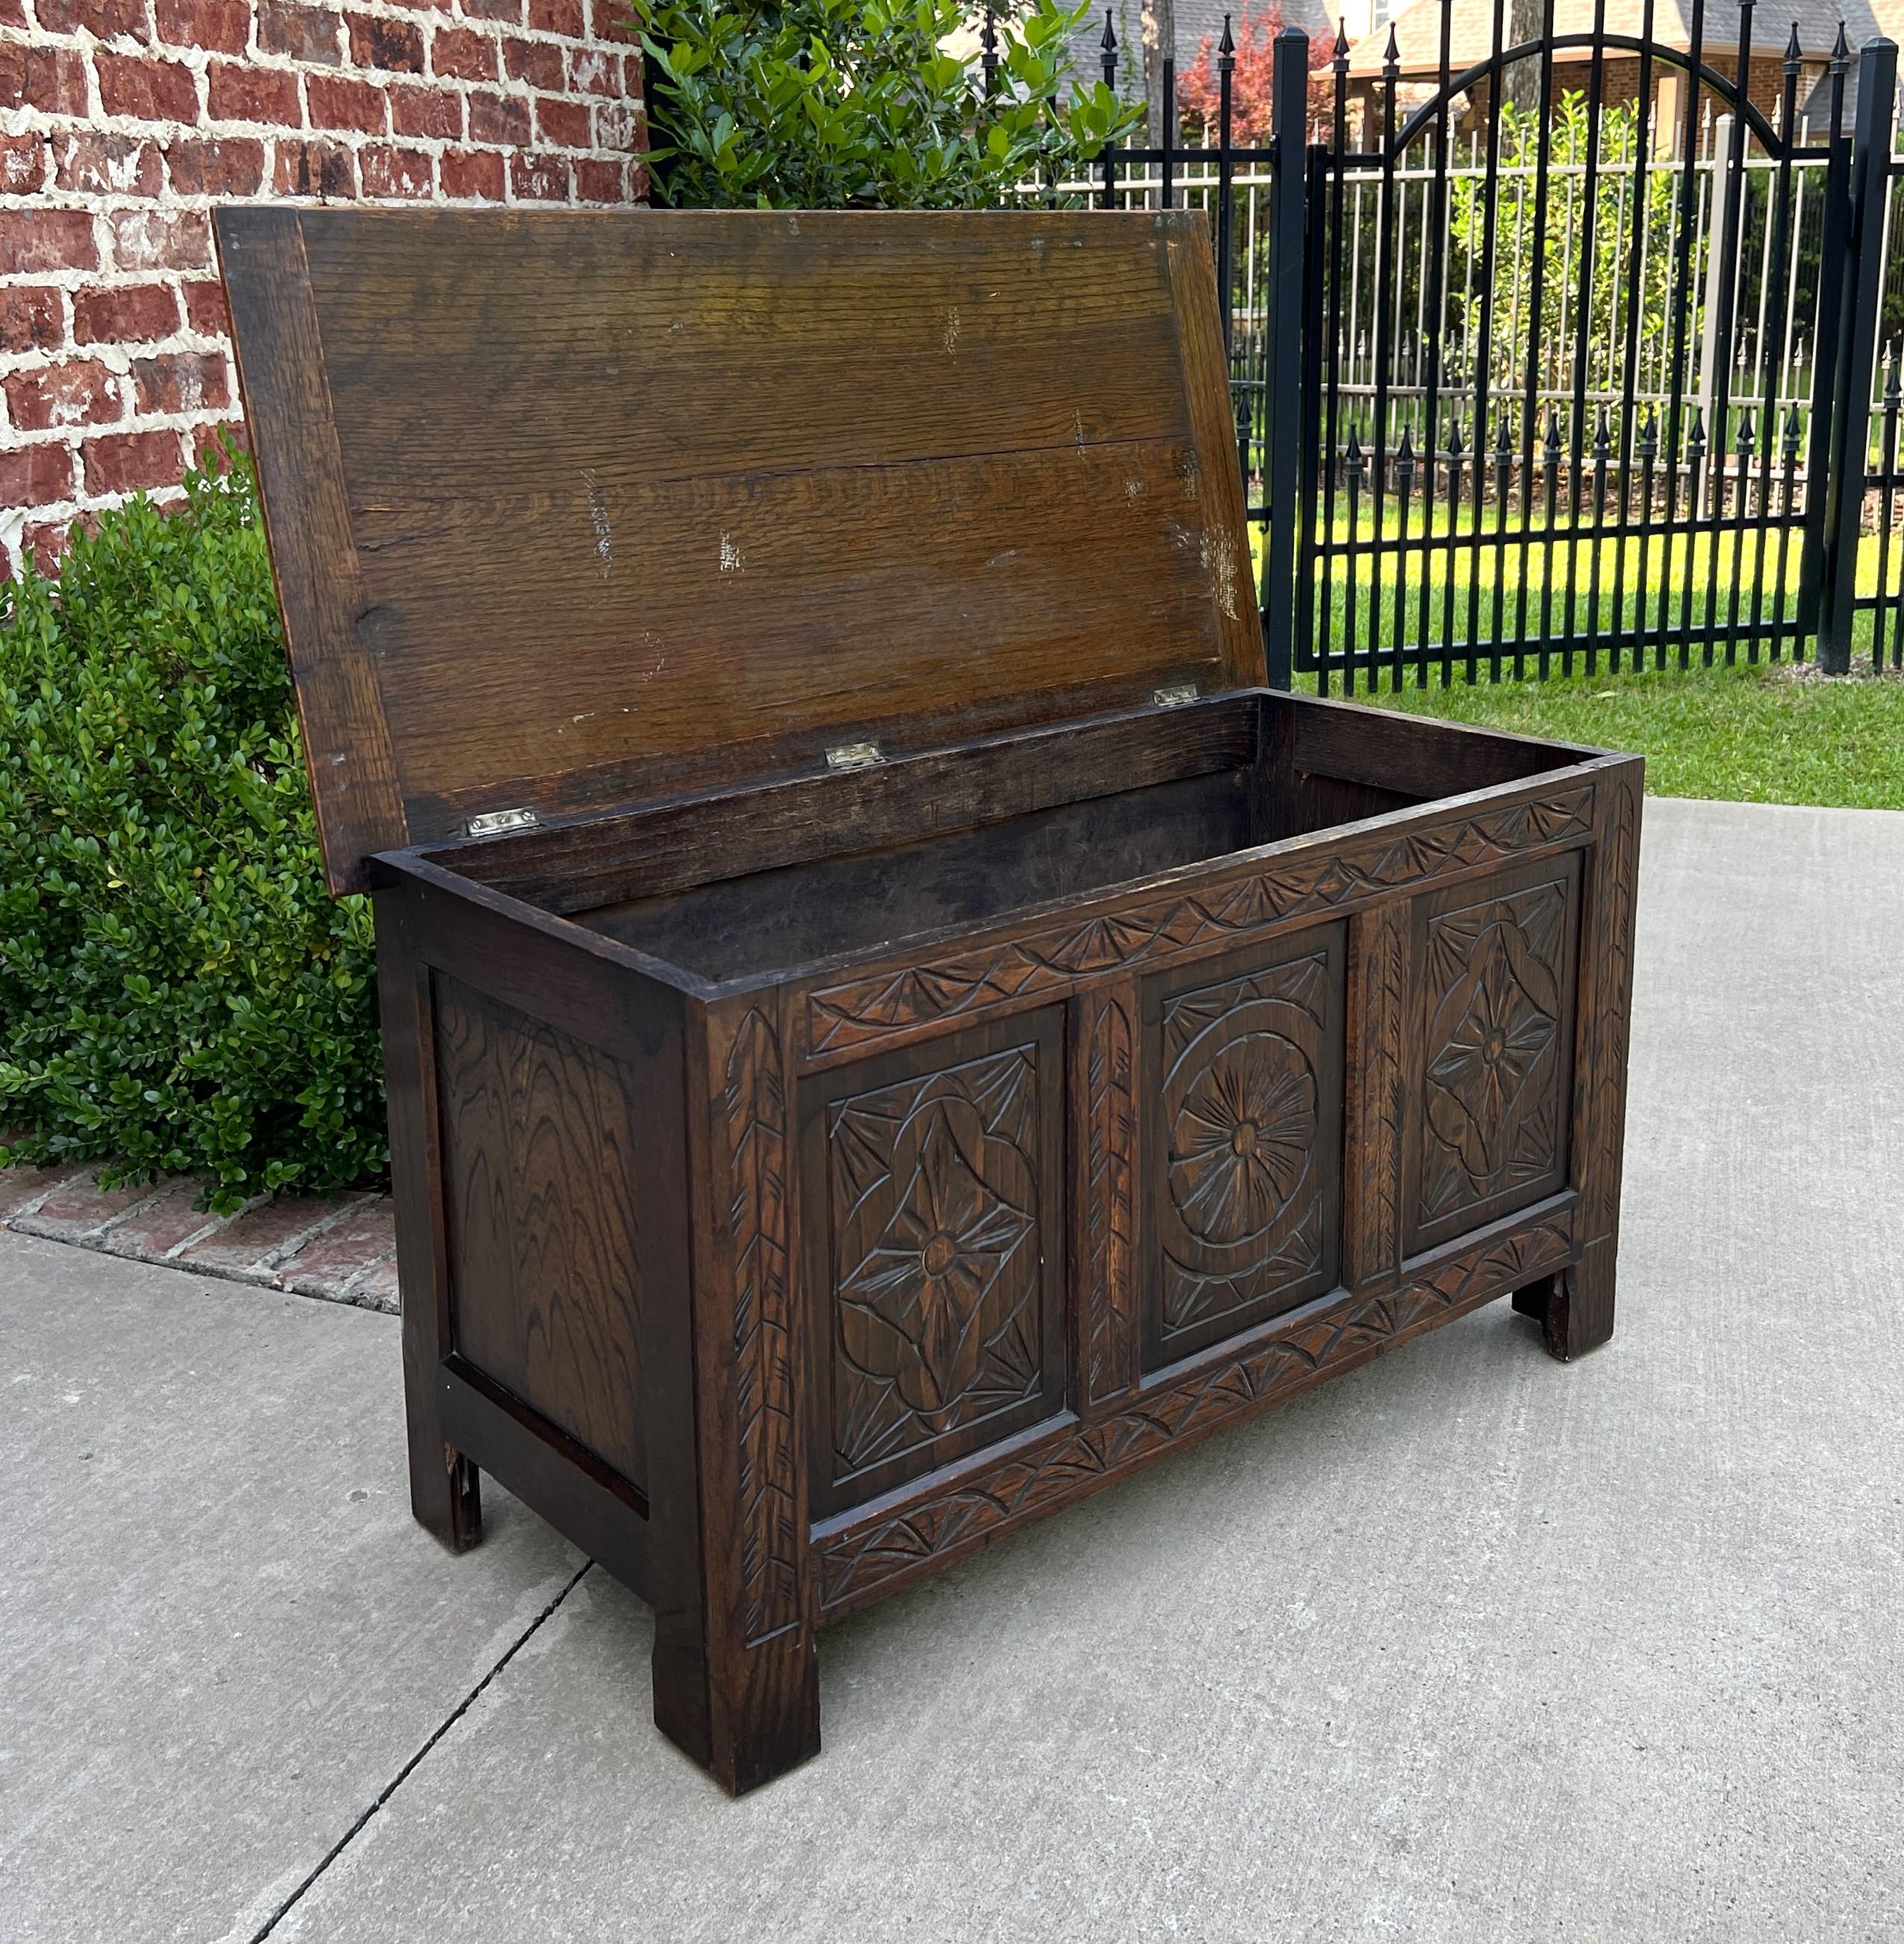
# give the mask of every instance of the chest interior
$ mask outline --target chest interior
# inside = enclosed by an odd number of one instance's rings
[[[435,862],[713,984],[778,975],[812,964],[902,949],[907,941],[995,925],[1038,906],[1079,903],[1177,871],[1428,801],[1445,787],[1433,762],[1433,734],[1412,762],[1387,762],[1381,781],[1371,780],[1365,713],[1314,712],[1279,695],[1249,691],[1165,709],[1114,715],[841,773],[745,787],[630,811],[580,826],[535,831],[425,853]],[[1509,738],[1465,738],[1460,753],[1470,782],[1515,782],[1553,765],[1552,750]]]

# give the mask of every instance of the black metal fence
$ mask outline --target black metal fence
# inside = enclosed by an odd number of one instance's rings
[[[1504,45],[1505,0],[1496,0],[1491,45],[1477,58],[1457,58],[1452,8],[1441,8],[1439,57],[1407,73],[1393,29],[1377,72],[1337,48],[1332,63],[1312,74],[1307,37],[1291,30],[1276,42],[1273,126],[1260,147],[1236,139],[1229,31],[1217,56],[1217,109],[1201,143],[1116,149],[1068,196],[1104,204],[1201,202],[1212,220],[1242,463],[1261,540],[1262,608],[1273,680],[1310,672],[1324,691],[1807,656],[1829,669],[1904,665],[1904,475],[1899,452],[1904,250],[1895,247],[1896,49],[1887,41],[1805,53],[1794,26],[1780,56],[1754,61],[1753,0],[1743,0],[1735,42],[1715,53],[1695,3],[1685,46],[1656,39],[1651,0],[1638,35],[1608,31],[1602,0],[1591,33],[1543,33]]]

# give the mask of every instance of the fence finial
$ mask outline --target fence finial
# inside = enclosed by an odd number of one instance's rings
[[[1390,20],[1387,45],[1383,59],[1384,78],[1392,79],[1399,75],[1400,64],[1397,32],[1395,22]]]
[[[1842,73],[1848,66],[1850,52],[1844,23],[1841,19],[1838,24],[1836,38],[1831,54],[1831,64],[1834,72]]]
[[[1339,77],[1346,77],[1349,66],[1349,42],[1346,31],[1346,17],[1339,16],[1335,55],[1332,65]]]
[[[994,9],[989,3],[984,8],[981,31],[982,63],[985,98],[989,102],[995,97],[999,62]]]
[[[1101,41],[1103,77],[1106,85],[1115,91],[1118,44],[1113,26],[1112,10],[1107,7],[1104,33]]]
[[[1795,19],[1792,24],[1784,59],[1783,72],[1789,76],[1795,76],[1801,72],[1802,54]]]

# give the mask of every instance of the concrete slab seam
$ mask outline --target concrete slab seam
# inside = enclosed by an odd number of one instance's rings
[[[261,1944],[346,1850],[410,1776],[541,1628],[551,1619],[595,1563],[588,1559],[419,1747],[352,1825],[253,1935],[250,1944]]]

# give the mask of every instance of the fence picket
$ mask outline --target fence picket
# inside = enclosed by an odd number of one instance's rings
[[[1101,155],[1087,182],[1026,189],[1110,208],[1193,204],[1211,214],[1247,504],[1263,535],[1261,608],[1273,680],[1310,674],[1322,691],[1635,669],[1804,654],[1816,638],[1828,668],[1844,666],[1869,615],[1872,666],[1904,662],[1904,587],[1892,588],[1899,410],[1875,351],[1904,330],[1904,262],[1892,260],[1895,50],[1878,41],[1861,57],[1856,135],[1847,126],[1849,50],[1833,48],[1823,118],[1800,112],[1803,54],[1793,26],[1769,112],[1751,98],[1753,0],[1744,0],[1730,73],[1706,64],[1706,0],[1694,0],[1684,48],[1656,39],[1654,0],[1644,0],[1638,37],[1608,32],[1605,0],[1595,0],[1591,32],[1556,35],[1551,0],[1534,40],[1506,48],[1506,0],[1492,0],[1493,52],[1454,75],[1451,8],[1442,7],[1435,72],[1408,96],[1394,31],[1356,109],[1347,47],[1339,41],[1312,109],[1307,36],[1285,29],[1275,45],[1272,129],[1239,128],[1229,20],[1215,51],[1215,126]],[[1586,93],[1554,96],[1558,48],[1586,69]],[[1512,108],[1512,72],[1528,73],[1544,110]],[[1615,99],[1614,56],[1637,66],[1636,93]],[[1101,45],[1105,78],[1115,85],[1116,39],[1107,13]],[[1859,591],[1859,544],[1877,580]]]

